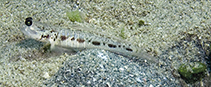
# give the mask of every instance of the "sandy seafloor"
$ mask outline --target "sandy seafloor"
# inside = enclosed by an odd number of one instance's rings
[[[76,86],[80,87],[85,86],[114,87],[116,86],[121,87],[169,87],[192,86],[208,86],[209,84],[205,79],[194,84],[187,84],[179,78],[175,78],[172,73],[177,76],[178,74],[175,72],[181,64],[189,62],[199,61],[206,63],[207,54],[209,53],[211,22],[211,2],[208,0],[89,0],[64,0],[15,0],[1,0],[0,5],[0,14],[1,18],[0,23],[0,53],[0,86],[11,87],[19,87],[58,86]],[[21,26],[24,22],[25,18],[30,16],[42,23],[50,24],[47,26],[54,26],[66,28],[70,28],[73,24],[77,26],[91,26],[83,31],[94,33],[101,32],[110,37],[114,36],[139,47],[144,50],[150,55],[159,60],[159,63],[146,63],[134,61],[122,56],[104,50],[94,49],[85,50],[73,55],[66,54],[48,53],[43,54],[40,49],[45,44],[29,38],[20,31]],[[66,15],[66,11],[78,10],[86,15],[85,21],[81,23],[74,23],[69,20]],[[139,26],[138,24],[140,20],[144,21],[146,25]],[[121,31],[124,27],[125,28],[123,38]]]

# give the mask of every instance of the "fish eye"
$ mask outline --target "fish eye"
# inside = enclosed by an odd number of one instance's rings
[[[27,26],[31,26],[32,24],[32,17],[28,17],[25,19],[25,23]]]

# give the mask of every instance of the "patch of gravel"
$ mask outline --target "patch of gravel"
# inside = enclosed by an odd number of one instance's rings
[[[157,66],[157,64],[141,62],[133,62],[133,61],[119,55],[102,50],[98,50],[94,49],[95,50],[89,50],[83,51],[73,56],[68,57],[69,61],[68,59],[64,64],[64,67],[60,68],[58,72],[49,80],[45,82],[45,85],[49,87],[54,86],[64,87],[73,86],[80,87],[85,86],[98,87],[96,86],[105,87],[125,87],[132,86],[137,87],[162,86],[166,86],[171,87],[176,86],[180,86],[178,81],[175,80],[171,74],[167,70],[168,66],[163,67],[161,68]]]

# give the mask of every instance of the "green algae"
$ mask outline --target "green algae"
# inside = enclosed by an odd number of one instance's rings
[[[138,25],[140,26],[138,27],[145,25],[145,21],[143,20],[139,20]]]
[[[120,32],[120,36],[121,38],[126,39],[125,32],[125,28],[122,28]]]
[[[83,22],[85,18],[85,15],[81,12],[80,12],[77,10],[75,11],[66,12],[66,16],[68,17],[70,21],[75,22]]]
[[[179,67],[178,71],[182,78],[188,83],[193,83],[200,80],[201,79],[205,76],[205,72],[207,68],[207,67],[204,63],[198,62],[193,62],[191,63],[183,64]]]

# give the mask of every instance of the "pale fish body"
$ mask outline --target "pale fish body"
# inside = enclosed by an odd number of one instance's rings
[[[67,29],[59,30],[61,31],[47,30],[41,30],[39,26],[35,23],[33,22],[31,17],[28,17],[27,19],[26,17],[25,24],[21,26],[23,27],[21,30],[24,34],[30,37],[39,41],[46,42],[50,43],[52,49],[56,46],[70,49],[74,50],[91,49],[101,49],[106,50],[126,56],[134,59],[135,57],[135,60],[146,60],[154,62],[156,62],[156,59],[153,57],[149,55],[140,48],[136,46],[132,46],[131,44],[122,43],[119,41],[108,38],[101,36],[95,35],[90,33],[86,33],[79,31],[72,31]]]

